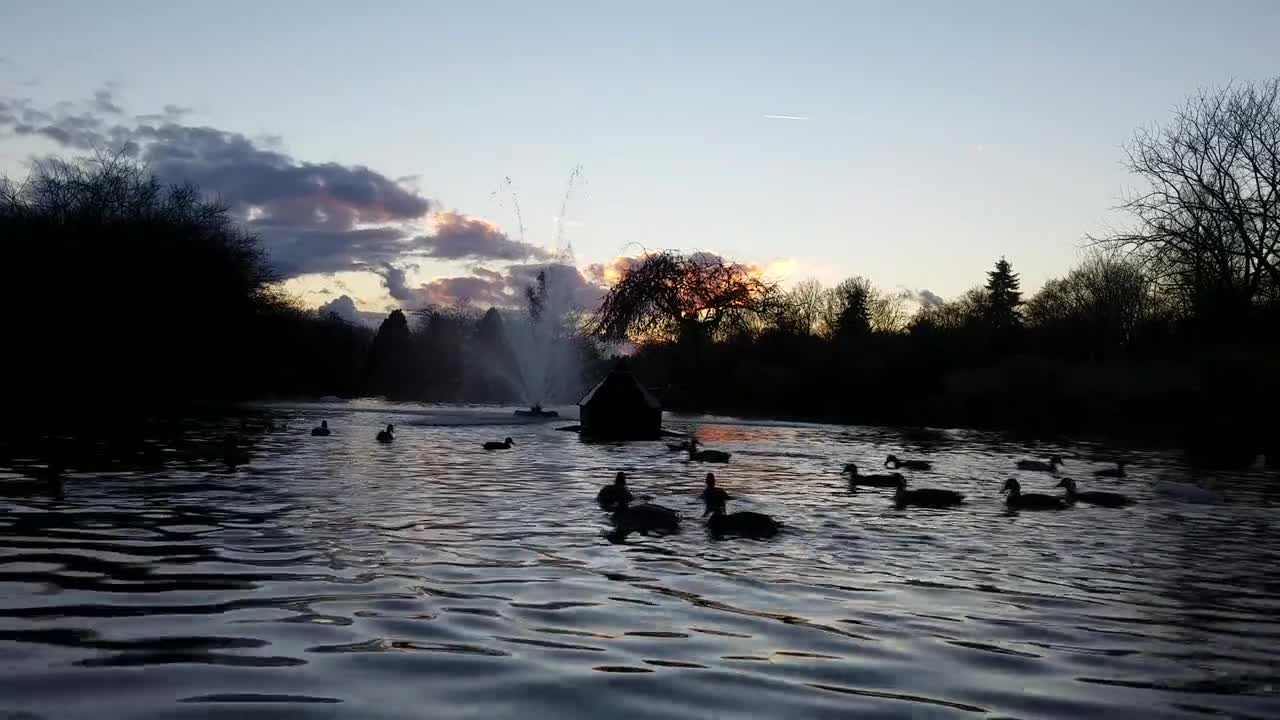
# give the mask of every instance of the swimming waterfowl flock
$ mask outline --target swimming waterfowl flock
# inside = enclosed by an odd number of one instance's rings
[[[609,515],[615,529],[612,537],[617,540],[631,533],[665,535],[679,533],[681,516],[678,511],[652,502],[634,503],[635,497],[628,487],[626,472],[618,472],[612,483],[602,487],[597,494],[597,502]],[[714,537],[734,536],[761,539],[774,537],[784,525],[769,515],[752,511],[727,512],[729,494],[718,485],[714,473],[707,473],[699,498],[703,504],[706,529]],[[1059,511],[1083,504],[1107,508],[1119,508],[1134,504],[1134,499],[1120,492],[1081,491],[1076,480],[1062,478],[1055,487],[1064,489],[1063,496],[1024,491],[1018,478],[1007,478],[1001,489],[1007,508],[1014,511]],[[965,496],[959,492],[944,488],[912,487],[903,473],[862,474],[856,463],[846,463],[842,470],[852,491],[862,487],[893,488],[892,503],[899,508],[951,508],[965,503]],[[1217,496],[1203,485],[1159,480],[1154,486],[1157,491],[1195,502],[1210,502]],[[668,450],[688,453],[689,462],[727,463],[731,456],[728,452],[700,448],[701,442],[694,437],[685,442],[667,444]],[[1021,471],[1056,473],[1065,460],[1059,455],[1052,455],[1046,460],[1022,459],[1014,466]],[[900,458],[890,453],[883,462],[886,467],[925,472],[933,469],[933,461]],[[228,436],[223,447],[227,462],[233,466],[248,460]],[[1114,467],[1096,470],[1093,476],[1101,478],[1126,478],[1126,461],[1116,461]],[[515,445],[511,437],[499,442],[484,442],[483,447],[486,451],[509,450]],[[379,443],[391,443],[394,438],[394,425],[389,424],[375,437]],[[327,436],[331,433],[326,420],[310,431],[313,436]]]

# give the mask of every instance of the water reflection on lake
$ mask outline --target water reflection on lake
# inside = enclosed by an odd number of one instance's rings
[[[1152,492],[1156,478],[1193,479],[1171,456],[1135,453],[1129,479],[1102,481],[1091,476],[1110,456],[1105,448],[1072,444],[1028,448],[974,432],[900,434],[886,430],[675,418],[669,426],[701,429],[706,446],[733,452],[732,464],[715,469],[737,508],[769,512],[787,524],[775,541],[712,541],[701,530],[697,498],[705,468],[658,444],[590,445],[550,424],[511,425],[506,414],[474,409],[413,411],[367,404],[277,411],[291,430],[253,436],[248,464],[231,471],[215,462],[174,461],[143,472],[71,473],[60,496],[0,474],[0,717],[94,718],[213,717],[844,717],[1280,717],[1280,550],[1275,509],[1280,479],[1258,472],[1216,477],[1221,503],[1198,506]],[[1067,454],[1061,476],[1075,476],[1084,489],[1119,490],[1140,500],[1130,509],[1008,514],[997,495],[1004,478],[1017,474],[1026,489],[1058,493],[1048,475],[1010,472],[1015,459]],[[916,485],[958,489],[969,501],[957,511],[895,510],[886,491],[850,492],[837,471],[847,461],[874,470],[889,452],[935,460],[934,472],[909,474]],[[608,543],[594,491],[619,469],[629,472],[633,491],[686,513],[682,535]],[[399,429],[394,445],[379,446],[372,435],[389,421]],[[511,435],[516,448],[488,454],[478,444]],[[323,417],[334,430],[326,439],[306,434]]]

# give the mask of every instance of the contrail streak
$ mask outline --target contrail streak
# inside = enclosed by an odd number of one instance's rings
[[[811,119],[807,116],[785,115],[764,114],[762,117],[766,119],[787,120],[805,121]]]

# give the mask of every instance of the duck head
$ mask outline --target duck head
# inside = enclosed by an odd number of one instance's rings
[[[327,420],[322,420],[320,427],[324,429],[328,429]]]
[[[714,489],[716,486],[716,479],[714,473],[708,472],[705,478],[705,485],[707,489]]]
[[[626,476],[625,472],[619,471],[616,475],[613,483],[614,487],[622,488],[626,488]]]
[[[394,425],[389,423],[385,431],[389,434],[393,433],[394,431]]]
[[[504,444],[508,447],[510,447],[514,444],[512,438],[507,436],[504,440]]]
[[[843,472],[851,474],[854,478],[858,476],[858,466],[853,463],[849,463],[844,466]]]
[[[1060,455],[1051,455],[1049,461],[1050,465],[1056,466],[1064,464],[1064,458]]]
[[[1070,478],[1063,478],[1055,487],[1065,488],[1068,494],[1074,494],[1076,491],[1076,482]]]
[[[1004,484],[1001,491],[1002,494],[1007,493],[1012,497],[1020,494],[1020,483],[1014,478],[1008,478]]]
[[[901,463],[895,455],[891,454],[886,457],[885,466],[895,466]]]

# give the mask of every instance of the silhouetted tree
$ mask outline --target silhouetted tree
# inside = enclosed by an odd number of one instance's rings
[[[413,379],[413,350],[408,322],[402,310],[397,309],[391,312],[380,325],[370,348],[367,373],[369,393],[395,399],[402,399],[414,396]]]
[[[1227,331],[1248,313],[1249,305],[1280,288],[1280,77],[1255,84],[1236,84],[1192,96],[1165,125],[1139,131],[1127,150],[1129,170],[1140,177],[1144,187],[1130,195],[1123,206],[1135,219],[1134,228],[1097,241],[1104,246],[1130,253],[1159,286],[1179,297],[1187,313],[1201,318],[1217,332]]]
[[[710,338],[740,326],[745,318],[766,316],[773,307],[778,293],[776,285],[766,282],[745,266],[704,252],[685,255],[666,251],[647,255],[639,262],[628,268],[605,296],[595,317],[595,327],[602,336],[613,339],[641,337],[672,339],[692,335]]]

